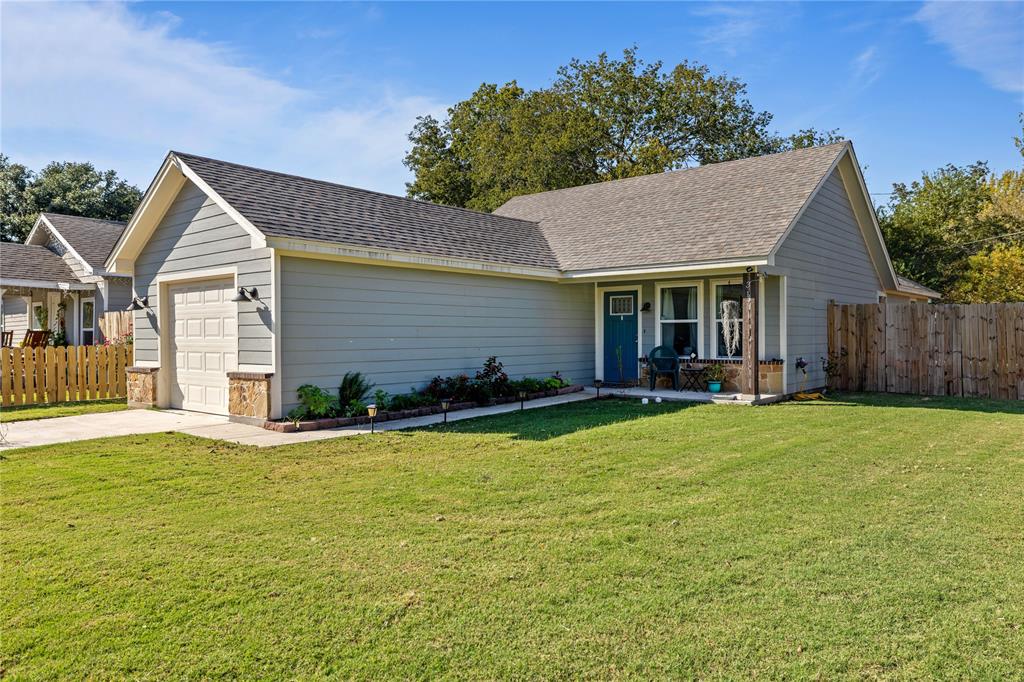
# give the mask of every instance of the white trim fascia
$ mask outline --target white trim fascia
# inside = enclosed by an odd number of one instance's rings
[[[780,249],[790,234],[814,200],[829,178],[838,166],[841,160],[845,157],[847,153],[852,152],[852,145],[847,139],[843,148],[838,154],[827,170],[822,176],[814,188],[771,250],[768,257],[769,260],[768,265],[774,265],[774,259]]]
[[[170,153],[164,160],[160,168],[130,219],[125,229],[118,239],[104,263],[104,270],[110,272],[121,272],[116,268],[116,264],[120,257],[128,238],[134,231],[143,217],[147,212],[159,190],[173,170],[180,173],[180,171],[172,162]]]
[[[643,285],[632,285],[600,287],[595,285],[595,311],[597,315],[595,327],[595,379],[604,380],[604,305],[603,301],[605,292],[620,291],[636,291],[637,301],[635,308],[635,312],[637,320],[637,358],[633,359],[637,363],[642,352],[643,339],[642,334],[642,291]]]
[[[850,160],[854,170],[863,199],[865,200],[875,233],[884,255],[889,274],[898,289],[899,281],[894,269],[887,247],[876,216],[874,205],[870,198],[862,172],[853,149],[852,144],[849,144],[849,150]]]
[[[85,330],[81,316],[82,309],[86,303],[91,301],[93,305],[93,318],[91,327],[89,329],[92,333],[93,344],[95,344],[99,336],[97,332],[98,328],[98,322],[99,312],[96,307],[96,299],[93,295],[92,297],[80,297],[78,309],[78,318],[76,321],[80,343],[84,344],[82,337]]]
[[[783,370],[782,391],[783,395],[788,395],[789,377],[788,328],[788,277],[784,275],[780,276],[779,289],[780,302],[779,321],[780,357],[783,361]]]
[[[83,267],[87,275],[94,275],[94,269],[71,245],[47,218],[41,213],[37,222],[37,227],[39,221],[45,222],[50,232]],[[26,239],[26,244],[36,229],[34,226],[32,231]]]
[[[318,258],[338,261],[480,274],[550,281],[558,281],[562,276],[558,269],[504,264],[475,260],[336,243],[283,237],[270,237],[267,246],[280,251],[282,256],[305,258]]]
[[[267,247],[267,237],[246,218],[217,193],[179,157],[173,155],[173,162],[184,175],[217,203],[219,207],[250,235],[250,247],[254,249]]]
[[[698,293],[697,311],[698,355],[702,360],[705,356],[705,320],[704,297],[704,279],[699,280],[671,281],[655,281],[654,328],[655,326],[654,343],[655,347],[662,345],[661,318],[661,290],[665,288],[671,288],[689,286],[696,286]],[[689,361],[688,357],[683,361]]]
[[[720,260],[701,262],[683,263],[652,267],[623,268],[595,270],[574,270],[564,271],[561,276],[564,280],[597,280],[613,278],[628,278],[646,275],[669,275],[675,273],[684,273],[688,276],[696,275],[702,271],[710,271],[718,269],[734,270],[739,267],[753,267],[769,265],[767,258],[759,259]],[[721,274],[725,273],[706,272],[707,275]]]
[[[95,284],[91,283],[54,281],[10,278],[1,278],[0,284],[7,287],[19,287],[49,289],[60,289],[80,291],[91,291],[96,289]]]
[[[281,258],[277,250],[272,250],[271,286],[273,307],[271,312],[273,325],[272,334],[272,353],[273,375],[270,382],[271,402],[270,419],[280,419],[283,415],[283,406],[282,402],[283,390],[283,358],[281,350],[282,324],[281,278],[280,274]]]
[[[41,223],[44,222],[42,213],[41,212],[34,223],[32,228],[24,240],[23,243],[27,245],[31,245],[32,241],[35,237]],[[47,224],[50,223],[46,220]]]
[[[156,284],[175,283],[173,284],[185,283],[192,281],[233,277],[235,281],[235,286],[237,289],[237,283],[238,265],[230,265],[198,270],[183,271],[170,273],[162,273],[155,276],[151,281],[151,285]]]

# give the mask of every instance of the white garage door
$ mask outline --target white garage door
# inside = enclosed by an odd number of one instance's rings
[[[237,304],[231,301],[234,294],[233,281],[228,279],[197,282],[169,287],[171,343],[173,362],[170,403],[174,407],[211,413],[228,414],[228,384],[226,373],[237,370]]]

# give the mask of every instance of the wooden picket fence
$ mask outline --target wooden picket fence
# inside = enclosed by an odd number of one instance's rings
[[[1024,303],[986,304],[934,304],[912,303],[832,304],[828,308],[828,340],[830,357],[839,363],[839,373],[832,381],[834,387],[843,390],[1012,399],[1024,399]]]
[[[111,311],[103,314],[99,319],[99,326],[102,334],[105,339],[115,339],[120,338],[133,332],[133,311]]]
[[[132,347],[127,345],[115,346],[82,346],[31,348],[0,348],[0,400],[4,407],[30,404],[64,402],[126,397],[126,368],[132,361]]]

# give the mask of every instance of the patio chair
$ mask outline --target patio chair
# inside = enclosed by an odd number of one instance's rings
[[[663,345],[651,350],[648,356],[648,367],[650,390],[654,391],[658,375],[671,375],[672,379],[673,390],[679,391],[679,378],[680,360],[679,356],[671,346]]]
[[[31,348],[44,347],[48,344],[51,332],[47,330],[26,330],[25,337],[22,346]]]
[[[13,331],[3,331],[2,334],[2,339],[0,339],[0,347],[8,348],[13,346]]]

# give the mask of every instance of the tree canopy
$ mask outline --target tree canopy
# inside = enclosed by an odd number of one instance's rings
[[[552,86],[527,91],[514,81],[501,85],[483,83],[469,98],[452,106],[442,122],[431,116],[420,117],[409,136],[412,146],[404,161],[414,174],[414,180],[406,185],[409,196],[438,203],[490,211],[514,196],[746,157],[841,140],[834,130],[822,133],[810,128],[784,137],[770,131],[771,113],[756,110],[747,98],[746,85],[737,79],[711,72],[706,65],[684,61],[669,69],[661,62],[645,63],[633,48],[624,51],[622,59],[611,59],[604,52],[591,61],[574,60],[558,69]]]
[[[23,241],[41,212],[50,212],[112,220],[128,220],[141,199],[142,192],[136,187],[119,178],[114,170],[99,171],[89,162],[51,162],[38,173],[34,173],[24,165],[11,162],[7,156],[0,154],[0,241]]]
[[[994,175],[984,161],[965,166],[947,165],[909,184],[896,183],[888,205],[878,208],[880,224],[895,268],[898,272],[940,292],[949,300],[963,302],[1024,301],[1023,282],[1019,279],[1024,268],[1024,172],[1015,169]],[[1024,150],[1018,137],[1015,142],[1024,155]]]

